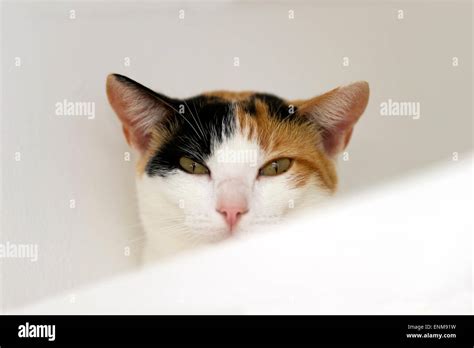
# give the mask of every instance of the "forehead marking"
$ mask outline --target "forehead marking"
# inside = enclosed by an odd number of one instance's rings
[[[335,190],[337,183],[337,178],[333,162],[328,158],[318,149],[321,142],[321,136],[316,126],[312,123],[308,122],[303,119],[296,113],[287,118],[282,118],[274,113],[279,111],[274,108],[270,110],[269,105],[262,100],[256,97],[255,102],[255,115],[249,115],[244,108],[238,105],[236,111],[241,133],[258,142],[267,155],[269,160],[281,157],[289,157],[295,159],[293,170],[292,182],[293,186],[298,187],[304,186],[312,176],[316,176],[322,184],[331,191]]]
[[[214,149],[227,138],[238,131],[249,140],[257,143],[270,159],[275,159],[279,157],[289,157],[295,159],[291,180],[294,187],[300,187],[305,185],[311,177],[315,176],[331,191],[335,190],[337,183],[337,179],[333,162],[319,150],[321,141],[321,134],[315,125],[306,121],[297,113],[289,114],[289,103],[275,96],[259,93],[217,91],[182,101],[186,111],[183,115],[176,113],[170,117],[169,121],[156,127],[152,133],[150,147],[138,162],[137,170],[140,175],[146,172],[150,175],[160,175],[164,176],[171,171],[178,168],[179,157],[188,154],[180,149],[184,146],[190,146],[203,154],[203,160],[209,157]],[[187,124],[186,119],[194,126],[195,130]],[[199,133],[202,129],[205,139]]]
[[[211,154],[215,146],[235,131],[234,104],[216,96],[201,96],[203,95],[176,102],[174,113],[162,124],[156,126],[152,136],[152,153],[146,166],[145,171],[151,176],[155,175],[166,176],[180,168],[179,159],[184,156],[188,157],[203,163]],[[182,114],[177,110],[183,110]]]

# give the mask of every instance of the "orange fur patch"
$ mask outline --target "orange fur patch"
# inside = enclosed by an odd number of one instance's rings
[[[296,123],[282,121],[269,114],[269,109],[264,101],[255,98],[255,114],[250,115],[245,112],[245,105],[255,93],[251,92],[215,91],[203,94],[206,96],[222,98],[235,104],[236,116],[242,133],[246,135],[250,140],[256,138],[259,144],[271,159],[286,157],[294,159],[290,173],[294,187],[302,187],[312,178],[316,178],[331,192],[335,192],[337,185],[337,176],[333,161],[320,150],[322,140],[319,131],[313,123],[309,122]],[[148,149],[140,158],[137,164],[137,171],[140,176],[145,172],[147,163],[167,139],[173,136],[173,131],[167,130],[163,127],[153,130]],[[287,102],[292,105],[301,105],[300,101]]]
[[[231,102],[234,101],[239,101],[244,100],[248,98],[252,95],[254,94],[254,92],[248,91],[235,92],[231,91],[222,90],[218,91],[213,91],[202,94],[205,96],[212,97],[217,97]]]
[[[283,121],[269,114],[269,110],[263,101],[256,99],[255,103],[256,115],[250,115],[246,114],[244,109],[237,104],[236,110],[239,123],[243,134],[248,136],[249,140],[256,137],[260,145],[272,159],[286,157],[295,159],[291,170],[294,187],[300,187],[305,185],[312,177],[316,176],[323,185],[331,192],[335,191],[337,184],[337,177],[335,167],[333,161],[326,156],[319,148],[322,140],[318,130],[313,123],[307,122],[298,123]]]

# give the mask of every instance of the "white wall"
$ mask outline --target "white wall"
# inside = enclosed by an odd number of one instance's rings
[[[59,292],[74,294],[76,287],[132,269],[141,234],[136,213],[133,178],[135,165],[122,159],[127,149],[119,124],[107,103],[104,91],[105,77],[110,72],[122,73],[170,96],[185,97],[211,89],[250,89],[272,92],[287,98],[310,97],[342,84],[357,80],[368,80],[371,87],[371,98],[366,112],[355,131],[349,149],[350,161],[340,163],[341,194],[352,193],[421,170],[428,170],[433,162],[450,163],[453,152],[459,152],[461,158],[472,149],[472,15],[470,2],[418,2],[395,5],[385,1],[353,2],[262,3],[210,2],[165,3],[153,2],[3,3],[2,20],[2,209],[2,241],[39,244],[39,258],[36,264],[24,259],[2,259],[3,306],[10,308]],[[378,106],[389,99],[421,102],[421,119],[415,120],[405,117],[381,117]],[[55,116],[55,103],[65,100],[96,102],[96,118]],[[398,8],[404,9],[405,19],[396,19]],[[350,58],[350,67],[341,66],[344,55]],[[459,67],[452,67],[452,56],[459,57]],[[233,67],[234,56],[240,57],[240,68]],[[76,10],[76,20],[68,19],[70,9]],[[126,245],[131,247],[132,256],[123,256]],[[185,20],[178,19],[179,9],[185,9]],[[289,9],[295,10],[295,20],[288,20]],[[124,67],[124,57],[131,57],[131,66]],[[15,67],[15,56],[22,59],[21,67]],[[15,161],[15,152],[21,152],[22,161]],[[76,209],[69,208],[71,198],[76,200]]]

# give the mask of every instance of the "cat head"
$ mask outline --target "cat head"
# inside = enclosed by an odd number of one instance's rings
[[[142,221],[148,234],[167,233],[201,241],[216,241],[237,233],[248,231],[255,225],[275,223],[288,213],[335,192],[337,180],[334,161],[336,157],[348,144],[354,126],[368,103],[369,87],[365,81],[337,88],[319,96],[306,100],[288,101],[270,94],[247,92],[210,92],[186,99],[171,98],[153,91],[124,76],[113,74],[107,78],[107,93],[110,103],[121,121],[126,140],[138,152],[137,185]]]

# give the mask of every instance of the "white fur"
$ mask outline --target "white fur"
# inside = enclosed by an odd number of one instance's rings
[[[315,178],[307,183],[304,187],[294,188],[290,181],[292,169],[281,175],[270,177],[257,177],[259,168],[272,158],[260,148],[256,140],[251,141],[238,130],[234,135],[214,147],[213,154],[206,162],[212,176],[188,174],[180,170],[166,177],[155,176],[151,178],[145,174],[136,180],[141,219],[147,236],[147,240],[143,255],[143,261],[148,262],[200,244],[216,242],[230,237],[235,238],[247,233],[251,233],[254,227],[279,223],[281,218],[296,210],[309,206],[327,195]],[[221,183],[231,179],[235,181],[238,189],[246,195],[249,203],[249,211],[241,217],[235,231],[230,233],[223,217],[216,209],[216,198]]]

